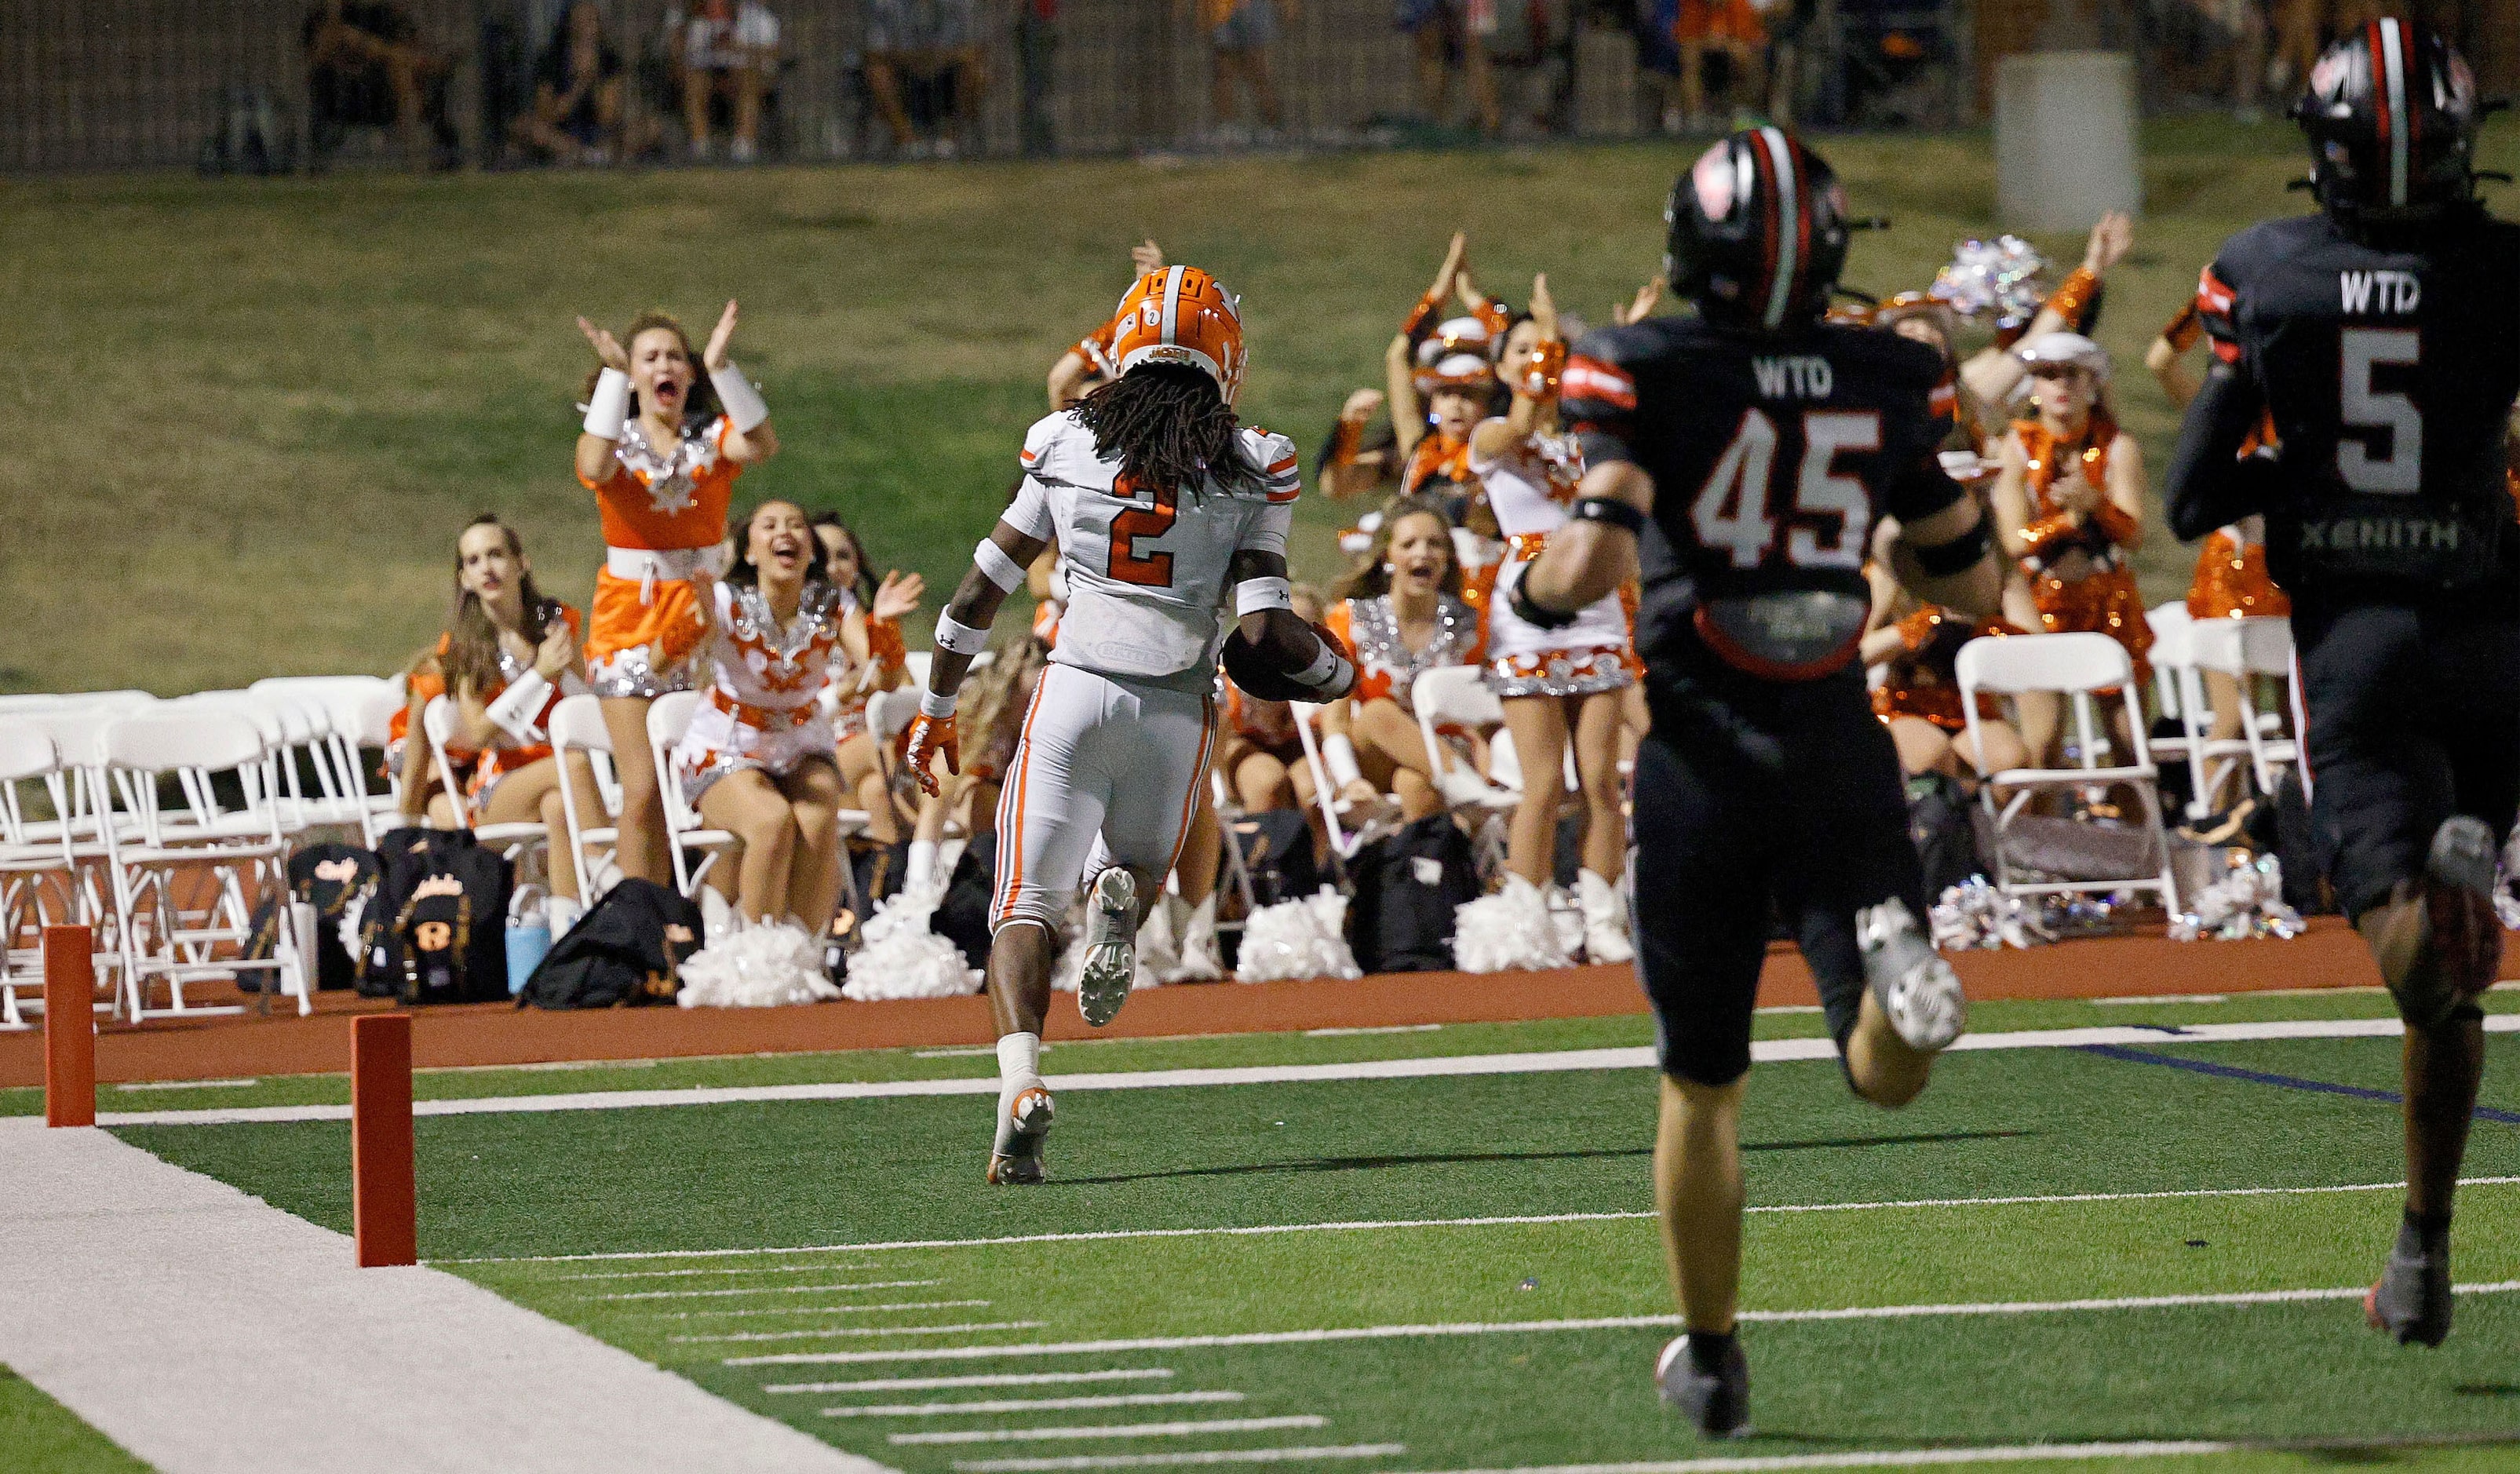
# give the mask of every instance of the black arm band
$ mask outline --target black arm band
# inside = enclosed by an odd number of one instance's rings
[[[1527,623],[1544,630],[1554,630],[1573,624],[1581,610],[1561,612],[1542,606],[1532,599],[1529,592],[1530,570],[1526,566],[1521,577],[1514,578],[1506,600],[1512,612]]]
[[[1912,549],[1920,569],[1929,576],[1939,578],[1961,574],[1976,565],[1988,550],[1990,542],[1986,518],[1982,514],[1968,531],[1950,542]]]
[[[1631,504],[1613,498],[1588,497],[1575,502],[1570,514],[1571,519],[1596,521],[1622,528],[1633,535],[1641,535],[1645,521],[1644,514]]]

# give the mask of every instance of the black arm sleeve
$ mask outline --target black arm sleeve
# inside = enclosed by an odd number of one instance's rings
[[[2239,450],[2264,414],[2263,399],[2250,378],[2231,365],[2216,363],[2187,410],[2164,486],[2169,526],[2180,540],[2192,541],[2251,514],[2264,512],[2273,478],[2273,463],[2262,457],[2239,458]]]

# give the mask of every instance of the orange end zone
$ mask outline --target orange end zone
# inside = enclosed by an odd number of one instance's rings
[[[425,1009],[410,1022],[414,1064],[426,1068],[990,1044],[993,1036],[984,1000],[968,998],[755,1009],[631,1008],[574,1013],[520,1010],[501,1004]],[[1623,964],[1544,972],[1390,974],[1364,979],[1173,987],[1140,993],[1111,1027],[1095,1035],[1064,1003],[1054,1008],[1051,1038],[1171,1036],[1627,1015],[1646,1009],[1631,968]],[[1954,958],[1973,999],[1985,1001],[2217,994],[2297,988],[2378,986],[2366,950],[2341,918],[2316,918],[2297,940],[2178,943],[2156,934],[2077,940],[2027,951],[1980,951]],[[392,1004],[326,993],[311,1017],[234,1017],[106,1028],[97,1039],[98,1076],[109,1083],[339,1072],[354,1017],[392,1011]],[[1811,973],[1791,947],[1771,950],[1759,1001],[1769,1006],[1817,1003]],[[40,1084],[42,1046],[30,1035],[0,1035],[0,1088]]]

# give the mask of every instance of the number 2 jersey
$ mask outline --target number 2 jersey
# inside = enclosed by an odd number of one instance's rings
[[[2323,213],[2262,223],[2230,239],[2200,280],[2198,307],[2218,359],[2236,370],[2270,416],[2278,441],[2274,502],[2267,508],[2269,563],[2279,582],[2389,597],[2470,587],[2498,572],[2514,513],[2504,477],[2504,436],[2520,380],[2520,226],[2487,217],[2480,210],[2457,215],[2398,249],[2359,242]]]
[[[1250,473],[1229,484],[1211,476],[1195,491],[1144,485],[1097,451],[1093,433],[1063,410],[1032,425],[1020,456],[1026,478],[1001,519],[1031,537],[1055,541],[1061,554],[1068,594],[1051,661],[1114,677],[1202,692],[1211,687],[1234,558],[1243,549],[1282,555],[1299,485],[1296,451],[1287,438],[1250,427],[1238,431],[1237,444]]]
[[[1576,344],[1563,375],[1562,418],[1578,431],[1588,467],[1630,461],[1653,476],[1655,510],[1642,535],[1638,648],[1650,666],[1700,644],[1751,674],[1787,679],[1824,675],[1851,660],[1870,595],[1862,571],[1872,527],[1883,514],[1910,521],[1940,512],[1964,495],[1935,457],[1944,429],[1929,405],[1944,366],[1932,349],[1882,330],[1823,324],[1785,338],[1724,332],[1694,317],[1668,317],[1592,333]],[[1735,642],[1725,635],[1749,626],[1708,616],[1731,606],[1783,610],[1759,618],[1773,640]]]

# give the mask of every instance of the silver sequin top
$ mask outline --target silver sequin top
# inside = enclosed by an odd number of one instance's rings
[[[1401,638],[1400,623],[1388,595],[1348,601],[1350,630],[1361,671],[1356,699],[1365,700],[1387,694],[1414,716],[1409,693],[1416,678],[1429,669],[1472,663],[1479,644],[1479,618],[1465,603],[1449,595],[1438,595],[1437,633],[1422,650],[1411,651]]]

